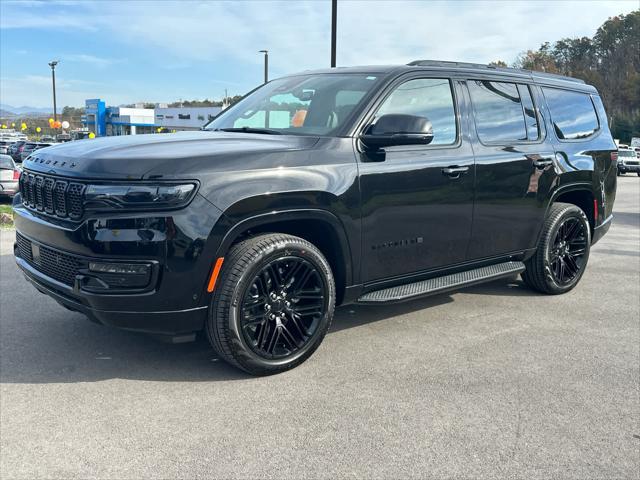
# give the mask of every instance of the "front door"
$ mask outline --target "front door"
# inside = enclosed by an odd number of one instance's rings
[[[545,130],[539,107],[541,100],[537,87],[523,84],[485,80],[468,80],[467,84],[472,106],[474,147],[476,164],[476,193],[472,234],[468,255],[469,260],[520,252],[526,249],[535,247],[548,202],[548,193],[558,178],[554,165],[555,150],[545,139]]]
[[[465,260],[471,229],[473,209],[474,160],[468,137],[468,120],[465,108],[459,108],[464,99],[462,85],[447,78],[434,78],[414,77],[398,81],[377,108],[369,124],[384,114],[408,114],[426,117],[432,122],[434,138],[428,146],[388,146],[380,154],[370,155],[361,152],[359,165],[362,202],[363,259],[362,268],[362,280],[367,283],[459,263]]]

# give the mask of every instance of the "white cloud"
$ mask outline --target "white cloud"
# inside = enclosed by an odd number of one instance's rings
[[[572,36],[592,36],[606,18],[638,7],[637,1],[590,1],[587,8],[579,2],[538,1],[534,2],[474,1],[439,2],[405,1],[345,1],[339,2],[338,21],[338,60],[340,65],[403,63],[416,57],[487,62],[499,58],[511,63],[522,50],[538,47],[542,42]],[[125,2],[91,4],[84,12],[88,18],[77,18],[69,21],[107,28],[120,39],[135,45],[147,45],[150,51],[159,52],[177,62],[202,62],[223,63],[227,59],[258,65],[263,61],[257,51],[267,47],[274,70],[283,73],[297,70],[327,66],[329,59],[330,3],[326,2],[268,2],[264,1],[222,2],[159,2],[157,8],[149,8],[149,2]]]
[[[123,59],[133,65],[140,55],[146,55],[145,62],[159,70],[184,70],[187,76],[194,66],[213,65],[215,79],[203,78],[202,85],[240,86],[239,91],[254,83],[244,78],[247,72],[259,79],[262,57],[257,51],[265,48],[270,51],[271,77],[306,69],[327,67],[329,63],[330,1],[289,2],[249,1],[236,2],[200,1],[57,2],[53,11],[49,2],[8,2],[1,0],[2,4],[1,28],[28,28],[41,30],[80,29],[102,42],[109,42]],[[482,62],[502,59],[510,64],[522,50],[537,48],[543,41],[554,41],[564,37],[591,36],[607,17],[639,8],[637,0],[573,2],[549,1],[454,1],[356,1],[340,0],[338,15],[338,65],[397,64],[420,58]],[[120,87],[114,87],[105,73],[105,85],[93,88],[69,81],[69,88],[60,93],[60,104],[80,105],[85,98],[100,95],[113,103],[132,102],[134,96],[148,95],[143,84],[125,90],[127,65],[119,65],[116,73]],[[12,103],[23,103],[30,96],[33,105],[50,103],[42,78],[24,77],[2,85],[2,96],[17,95],[24,99]],[[81,53],[58,54],[54,45],[46,47],[65,62],[83,62],[90,68],[104,68],[122,60]],[[181,85],[175,85],[158,95],[171,99],[175,95],[193,96]],[[127,58],[129,46],[137,57]],[[118,90],[110,94],[106,89]]]
[[[104,58],[92,55],[86,54],[64,54],[60,56],[61,60],[70,62],[83,63],[87,64],[92,67],[101,68],[105,68],[114,64],[122,62],[124,60],[116,59]]]
[[[29,106],[40,107],[52,105],[52,82],[50,76],[32,75],[26,75],[17,77],[0,77],[0,103],[9,104],[16,106]],[[56,84],[57,104],[61,110],[64,105],[77,106],[83,106],[86,98],[95,98],[97,92],[118,103],[127,103],[127,92],[109,91],[110,85],[75,79],[70,79],[63,76],[56,75]]]

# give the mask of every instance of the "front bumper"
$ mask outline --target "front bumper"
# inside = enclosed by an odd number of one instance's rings
[[[69,309],[80,312],[99,323],[125,329],[158,334],[175,335],[197,331],[203,329],[210,299],[205,287],[218,243],[210,234],[222,214],[198,194],[188,207],[177,211],[140,214],[120,214],[108,217],[89,218],[77,223],[65,222],[38,214],[22,206],[19,194],[14,201],[15,221],[18,241],[14,249],[17,264],[32,285]],[[149,287],[135,290],[118,289],[98,292],[84,281],[89,276],[84,268],[90,262],[142,262],[154,265]],[[28,248],[38,245],[38,255],[47,251],[47,264],[24,252],[26,238]],[[69,267],[78,269],[69,274]]]
[[[205,321],[208,309],[206,305],[185,310],[163,311],[139,311],[103,310],[91,307],[70,295],[69,287],[39,272],[22,259],[16,256],[16,262],[23,272],[27,280],[39,291],[49,296],[67,309],[84,314],[91,320],[97,323],[127,330],[164,335],[175,335],[194,332],[202,329]]]

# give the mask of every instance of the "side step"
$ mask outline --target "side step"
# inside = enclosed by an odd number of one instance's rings
[[[356,302],[362,304],[374,304],[392,302],[399,302],[413,299],[419,297],[441,293],[514,275],[525,271],[525,266],[523,262],[511,261],[475,269],[416,282],[383,289],[364,294]]]

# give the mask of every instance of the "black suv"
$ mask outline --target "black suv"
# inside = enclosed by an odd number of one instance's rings
[[[14,256],[32,285],[68,308],[83,313],[99,323],[187,340],[203,329],[220,357],[252,374],[276,373],[299,365],[319,346],[329,327],[336,304],[397,302],[518,274],[535,290],[554,295],[573,289],[585,271],[591,246],[605,234],[611,223],[616,187],[616,146],[611,137],[602,101],[596,89],[578,80],[534,72],[449,62],[417,61],[405,66],[346,68],[309,72],[270,81],[218,116],[201,131],[76,141],[35,152],[26,160],[14,204],[17,233]]]

